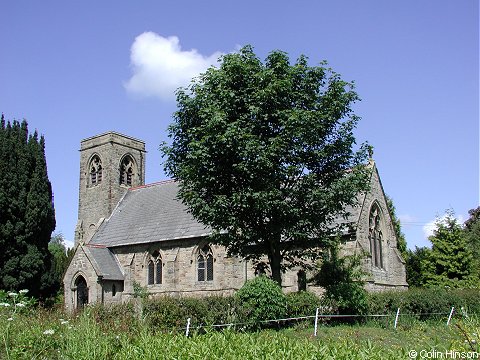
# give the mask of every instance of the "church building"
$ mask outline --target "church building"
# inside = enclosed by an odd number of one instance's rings
[[[145,185],[145,142],[113,131],[81,140],[78,221],[75,231],[75,253],[64,277],[65,309],[72,311],[89,303],[119,303],[128,301],[134,297],[134,288],[140,286],[145,287],[150,295],[193,296],[224,295],[231,294],[256,275],[252,263],[236,257],[228,257],[224,247],[208,243],[209,228],[195,220],[177,197],[178,184],[172,180]],[[407,287],[404,261],[397,249],[397,240],[377,169],[372,160],[371,187],[369,193],[358,195],[358,206],[349,209],[349,219],[338,218],[350,230],[344,234],[346,241],[342,249],[344,254],[365,253],[364,270],[369,274],[366,280],[366,289],[373,291]],[[304,290],[320,291],[305,282],[306,273],[301,269],[284,272],[282,285],[285,292]]]

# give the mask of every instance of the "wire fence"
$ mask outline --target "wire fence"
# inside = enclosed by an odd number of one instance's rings
[[[393,319],[393,327],[395,330],[398,326],[400,317],[413,317],[418,318],[428,316],[446,316],[446,325],[449,326],[455,313],[455,309],[453,306],[449,312],[421,313],[402,313],[398,307],[396,313],[386,314],[319,314],[319,308],[316,309],[315,315],[311,315],[258,321],[254,322],[235,322],[219,324],[202,325],[195,325],[191,324],[191,318],[187,318],[187,323],[185,327],[178,329],[184,331],[187,338],[192,330],[231,328],[238,328],[255,325],[264,324],[271,324],[314,319],[314,331],[313,335],[317,337],[319,321],[322,320],[356,318],[388,318]],[[461,316],[468,317],[464,312]]]

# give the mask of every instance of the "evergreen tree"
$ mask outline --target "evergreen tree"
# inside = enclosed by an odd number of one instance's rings
[[[432,243],[432,248],[428,257],[423,260],[422,266],[424,266],[427,286],[432,287],[436,286],[458,288],[468,288],[478,286],[478,282],[475,276],[475,272],[473,259],[473,255],[466,242],[464,231],[452,212],[448,212],[445,218],[436,222],[436,228],[433,235],[428,238]]]
[[[470,217],[465,223],[464,229],[466,241],[469,248],[472,252],[473,256],[474,266],[476,273],[477,279],[480,284],[480,207],[476,207],[478,208],[469,210]]]
[[[0,139],[0,247],[0,289],[13,290],[28,289],[33,296],[46,296],[50,285],[45,277],[50,267],[51,256],[48,250],[48,244],[52,232],[55,227],[55,221],[52,189],[48,179],[45,155],[45,142],[42,135],[39,140],[37,132],[29,136],[27,121],[20,122],[16,121],[6,123],[3,114],[1,118]]]
[[[429,259],[431,249],[427,247],[415,247],[415,251],[407,250],[406,267],[406,272],[407,282],[410,287],[422,287],[426,285],[427,278],[427,272],[425,268],[426,260]]]

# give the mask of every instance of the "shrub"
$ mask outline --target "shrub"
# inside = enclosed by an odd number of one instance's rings
[[[89,310],[90,314],[102,330],[103,331],[108,331],[128,332],[126,331],[135,332],[139,327],[138,318],[132,303],[127,303],[123,304],[111,304],[107,305],[99,304],[90,305]]]
[[[238,315],[240,322],[247,323],[247,327],[256,328],[267,327],[270,325],[261,323],[266,320],[271,320],[281,318],[286,315],[286,298],[278,284],[265,276],[260,276],[246,282],[243,286],[235,295],[239,303]]]
[[[368,307],[367,293],[364,287],[364,283],[363,279],[364,273],[361,268],[361,262],[362,258],[360,255],[344,256],[340,256],[338,246],[329,249],[331,250],[325,253],[319,272],[314,276],[313,281],[325,289],[325,293],[323,297],[324,306],[335,309],[339,314],[358,315],[367,313]]]
[[[191,298],[187,297],[179,298],[165,296],[163,297],[149,299],[144,302],[143,313],[147,324],[150,329],[154,331],[176,331],[185,329],[188,317],[190,318],[192,329],[201,326],[226,323],[235,321],[235,299],[231,297],[212,296],[203,298]]]
[[[179,305],[178,299],[166,296],[158,298],[145,300],[143,306],[143,313],[149,329],[156,331],[173,331],[178,328],[185,326],[187,318],[183,310]]]
[[[480,290],[470,289],[462,290],[458,289],[434,288],[414,288],[407,291],[393,291],[369,294],[369,312],[372,314],[383,314],[394,313],[399,307],[402,313],[407,313],[416,314],[416,317],[423,320],[434,318],[439,316],[443,317],[450,312],[452,306],[456,308],[457,313],[461,312],[461,308],[470,313],[480,314],[480,304],[478,300],[480,294]],[[433,315],[440,312],[443,315]]]
[[[307,316],[315,314],[317,308],[321,306],[321,300],[318,296],[313,293],[305,291],[296,292],[290,293],[286,295],[287,305],[287,317],[294,317]]]

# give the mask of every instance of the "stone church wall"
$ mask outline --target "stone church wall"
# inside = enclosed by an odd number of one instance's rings
[[[98,280],[97,275],[90,261],[81,247],[78,247],[64,277],[64,294],[65,306],[67,311],[72,311],[77,308],[76,286],[75,282],[79,276],[83,276],[87,282],[88,290],[89,302],[96,302],[101,299],[102,287]]]

